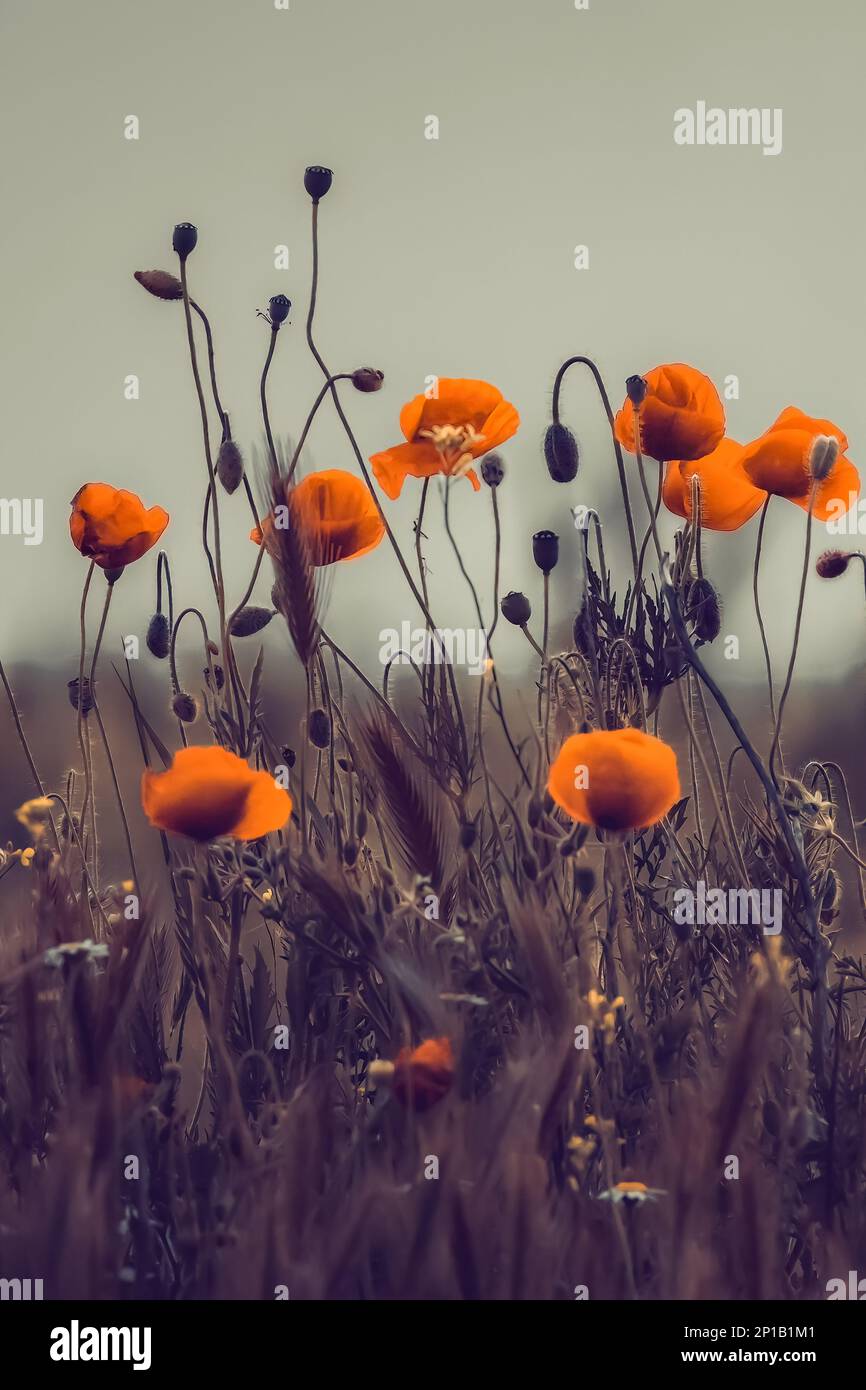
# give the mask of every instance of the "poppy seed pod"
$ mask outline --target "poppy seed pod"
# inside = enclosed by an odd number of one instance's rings
[[[105,567],[104,572],[107,582],[111,585],[115,584],[123,574],[125,568],[124,564],[111,567]]]
[[[626,379],[626,390],[628,398],[634,406],[640,407],[646,398],[648,387],[647,381],[641,375],[632,375]]]
[[[483,460],[480,466],[481,475],[483,480],[490,488],[497,488],[503,480],[505,471],[504,462],[501,456],[495,453],[489,453]]]
[[[197,229],[194,225],[188,222],[184,222],[176,225],[173,232],[172,245],[174,250],[183,262],[194,249],[197,243],[198,234]]]
[[[184,297],[181,282],[173,275],[168,272],[160,270],[150,270],[148,271],[138,271],[134,273],[135,280],[154,296],[164,300],[176,300]]]
[[[516,591],[512,591],[502,597],[500,604],[500,610],[505,619],[516,626],[523,626],[529,621],[532,612],[531,603],[524,593]]]
[[[81,685],[83,696],[81,700],[81,713],[85,716],[89,714],[93,707],[93,702],[89,678],[85,677]],[[79,678],[77,677],[67,683],[68,697],[71,705],[77,712],[79,708]]]
[[[699,578],[691,583],[688,589],[687,602],[690,618],[694,626],[696,635],[704,642],[713,642],[719,633],[721,624],[721,617],[719,599],[715,589],[711,582],[705,578]]]
[[[352,374],[352,382],[356,389],[363,393],[372,393],[380,390],[384,381],[384,373],[379,370],[368,367],[364,367],[355,370]]]
[[[185,723],[192,723],[198,718],[198,706],[194,697],[186,692],[178,691],[173,698],[171,704],[172,711],[178,719]]]
[[[328,168],[321,166],[310,166],[305,169],[304,180],[304,186],[314,203],[318,203],[327,193],[331,186],[333,178],[333,172]]]
[[[218,664],[213,665],[213,676],[217,692],[221,691],[225,683],[225,674],[223,668]],[[209,668],[204,668],[202,673],[209,689],[213,688],[211,677],[211,672]]]
[[[315,709],[310,713],[308,725],[308,735],[311,743],[322,750],[330,745],[331,727],[330,720],[326,712],[321,709]]]
[[[839,454],[839,441],[833,436],[819,435],[814,439],[809,456],[809,464],[811,476],[815,482],[822,482],[827,478]]]
[[[559,556],[559,537],[550,530],[542,530],[534,534],[532,541],[533,557],[537,567],[547,576],[557,564]]]
[[[856,552],[826,551],[818,559],[815,566],[817,574],[824,579],[832,579],[844,573]]]
[[[290,770],[295,766],[296,760],[296,754],[294,750],[288,746],[283,746],[281,749],[281,756],[285,764]]]
[[[279,294],[269,299],[269,314],[272,326],[277,327],[286,320],[291,308],[291,301],[283,294]]]
[[[159,659],[165,659],[168,655],[170,648],[171,631],[167,617],[162,612],[157,612],[151,617],[146,636],[146,644],[150,652]]]
[[[233,439],[222,440],[218,454],[216,467],[218,476],[223,487],[229,495],[233,494],[241,483],[244,473],[243,459],[240,450]]]
[[[235,637],[244,637],[252,635],[262,630],[271,620],[274,615],[273,611],[262,607],[248,606],[240,610],[231,620],[229,626],[229,634]]]
[[[568,427],[558,422],[554,422],[548,427],[544,441],[544,454],[548,470],[552,479],[559,483],[567,483],[573,481],[577,474],[579,462],[579,453],[576,439]]]

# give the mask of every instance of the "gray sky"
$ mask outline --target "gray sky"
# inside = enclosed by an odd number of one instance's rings
[[[2,19],[4,131],[3,305],[3,495],[44,498],[46,535],[41,547],[0,536],[3,659],[75,665],[78,597],[87,566],[68,541],[68,500],[85,480],[126,485],[173,514],[166,536],[179,605],[203,600],[207,573],[197,537],[205,471],[180,306],[153,301],[131,279],[136,268],[175,268],[169,240],[176,220],[195,221],[201,242],[189,264],[191,288],[213,319],[222,393],[243,449],[259,440],[258,379],[269,335],[254,312],[280,291],[296,302],[271,372],[270,399],[275,430],[297,435],[320,380],[302,339],[309,278],[309,204],[300,179],[308,162],[333,166],[335,185],[321,207],[322,270],[318,341],[335,371],[370,363],[386,372],[379,396],[344,396],[365,454],[399,441],[398,410],[430,373],[490,379],[519,407],[524,425],[505,453],[503,587],[540,586],[528,558],[531,532],[549,525],[563,534],[563,560],[553,585],[558,612],[570,618],[575,565],[569,506],[584,501],[603,511],[610,558],[625,559],[612,452],[589,378],[570,377],[563,404],[585,451],[578,482],[559,489],[549,481],[539,452],[557,363],[576,351],[596,357],[618,405],[625,376],[668,360],[694,362],[718,383],[737,374],[741,399],[728,403],[729,434],[746,442],[790,403],[833,419],[848,432],[853,461],[865,462],[861,0],[728,0],[594,1],[582,12],[569,0],[293,0],[287,13],[266,0],[77,0],[76,5],[5,0]],[[415,616],[387,546],[334,576],[329,625],[374,676],[379,630]],[[864,614],[859,574],[809,585],[801,671],[834,676],[862,665]],[[783,150],[776,158],[754,147],[677,147],[674,110],[697,104],[783,109]],[[756,520],[736,535],[707,537],[706,563],[726,594],[723,631],[740,635],[742,660],[723,664],[733,681],[760,671],[757,635],[748,602]],[[770,510],[765,599],[778,663],[787,656],[806,517],[779,500]],[[471,621],[471,608],[434,512],[429,529],[433,608],[442,626]],[[464,487],[453,506],[467,561],[490,603],[489,501]],[[152,605],[153,555],[123,577],[108,641],[145,629]],[[229,595],[239,596],[254,556],[242,492],[222,505]],[[345,439],[329,415],[314,426],[306,466],[354,466]],[[399,503],[385,503],[408,551],[419,485],[410,480]],[[498,652],[506,666],[523,660],[522,639],[509,633]],[[290,270],[274,270],[274,247],[289,245]],[[126,375],[140,377],[140,400],[124,400]],[[574,269],[575,245],[589,247],[589,269]],[[128,114],[141,122],[138,141],[123,138]],[[439,140],[424,139],[427,116],[439,117]],[[829,542],[816,525],[815,554]]]

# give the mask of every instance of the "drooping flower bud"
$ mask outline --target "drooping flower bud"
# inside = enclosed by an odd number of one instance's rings
[[[815,568],[819,576],[825,579],[832,579],[844,573],[856,552],[830,551],[825,552],[818,558]]]
[[[570,429],[562,423],[554,422],[548,427],[544,441],[544,455],[551,478],[557,483],[567,483],[573,481],[577,474],[579,463],[579,453],[577,443]]]
[[[185,723],[193,723],[198,716],[198,704],[194,697],[185,691],[178,691],[174,696],[171,703],[172,711],[178,719]]]
[[[310,166],[305,170],[304,179],[304,186],[314,203],[318,203],[327,193],[331,186],[333,178],[333,171],[323,166]]]
[[[233,439],[224,439],[221,444],[218,453],[216,469],[218,476],[223,487],[228,494],[233,494],[241,483],[244,473],[243,459],[239,448]]]
[[[146,644],[150,652],[158,659],[164,659],[169,655],[171,634],[168,618],[162,612],[157,612],[151,617],[146,636]]]
[[[168,272],[160,270],[136,271],[134,277],[150,294],[164,300],[176,300],[184,297],[181,282],[173,275]]]
[[[687,596],[688,615],[693,624],[696,635],[703,641],[709,643],[715,640],[719,633],[721,625],[721,615],[718,595],[712,583],[707,578],[698,578],[689,585]]]
[[[93,708],[93,702],[89,678],[84,677],[81,687],[82,692],[81,705],[81,713],[86,717]],[[77,677],[67,683],[68,697],[73,709],[79,711],[79,678]]]
[[[308,735],[311,743],[318,748],[323,749],[329,746],[331,735],[331,722],[326,712],[322,709],[317,708],[310,712],[308,727]]]
[[[500,485],[504,477],[505,470],[503,458],[498,453],[488,453],[481,462],[480,469],[483,481],[491,488],[495,488]]]
[[[229,626],[229,633],[234,637],[245,637],[261,631],[271,620],[274,615],[273,611],[262,607],[248,606],[240,610],[231,620]]]
[[[512,591],[503,596],[500,603],[500,610],[506,620],[516,626],[523,626],[528,622],[531,616],[532,610],[530,601],[526,595],[518,591]]]
[[[810,474],[816,483],[824,481],[828,476],[834,465],[839,453],[839,441],[835,437],[819,435],[812,442],[809,459]]]
[[[379,391],[382,387],[384,380],[384,373],[379,370],[368,367],[363,367],[355,370],[352,374],[352,382],[356,389],[363,393],[371,393]]]
[[[172,244],[174,250],[181,260],[185,261],[188,256],[194,249],[197,243],[198,234],[197,229],[194,225],[188,222],[184,222],[176,225],[173,232]]]
[[[549,574],[556,565],[559,557],[559,537],[550,530],[541,530],[532,537],[533,558],[537,566],[545,575]]]

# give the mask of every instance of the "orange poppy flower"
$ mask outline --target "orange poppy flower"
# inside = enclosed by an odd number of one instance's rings
[[[663,502],[672,513],[690,519],[692,510],[691,479],[697,477],[700,483],[702,525],[712,530],[733,531],[745,524],[763,504],[767,494],[756,487],[745,474],[741,465],[743,446],[726,436],[709,455],[697,460],[681,460],[668,463],[662,490]]]
[[[219,746],[192,746],[176,752],[170,768],[162,772],[145,771],[141,785],[142,806],[151,824],[160,829],[203,842],[225,836],[241,840],[256,839],[283,826],[291,814],[292,802],[288,792],[278,786],[271,774],[265,771],[253,771],[243,759]]]
[[[724,435],[725,417],[722,402],[711,379],[687,364],[675,363],[656,367],[644,375],[648,392],[639,412],[642,452],[660,461],[698,459],[712,453]],[[614,432],[617,439],[629,452],[635,453],[633,406],[627,398],[615,417]]]
[[[659,821],[681,796],[675,751],[661,740],[634,728],[573,734],[565,742],[550,769],[548,789],[554,801],[574,820],[606,830],[621,831],[646,827]]]
[[[379,545],[385,533],[385,528],[374,501],[364,481],[346,470],[332,469],[310,473],[289,494],[289,512],[303,530],[309,546],[313,563],[322,566],[364,555]],[[263,532],[257,527],[250,532],[250,538],[260,544]],[[265,520],[265,529],[273,525],[273,516]]]
[[[169,522],[169,514],[157,505],[146,510],[138,495],[103,483],[89,483],[80,488],[71,502],[70,532],[73,543],[82,554],[94,560],[101,568],[110,569],[126,565],[138,559],[156,544]]]
[[[860,481],[856,467],[844,455],[849,443],[843,431],[829,420],[810,416],[790,405],[781,412],[774,424],[760,437],[745,447],[741,462],[747,477],[757,486],[772,494],[784,497],[808,511],[812,482],[809,464],[813,442],[819,436],[829,436],[838,440],[840,451],[829,473],[816,487],[813,509],[814,518],[824,521],[844,515],[859,495]]]
[[[397,1055],[392,1083],[393,1093],[402,1104],[417,1111],[425,1111],[444,1097],[453,1083],[455,1072],[455,1063],[451,1042],[446,1036],[426,1040],[415,1049],[403,1048]]]
[[[437,395],[431,398],[422,393],[406,404],[400,413],[400,425],[407,442],[371,456],[373,471],[384,492],[393,500],[399,496],[407,476],[424,478],[439,474],[467,476],[476,492],[480,487],[479,479],[469,464],[514,435],[520,424],[519,413],[495,386],[480,380],[439,378],[437,382]]]

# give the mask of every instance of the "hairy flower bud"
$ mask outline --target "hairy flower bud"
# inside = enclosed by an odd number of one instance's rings
[[[809,459],[809,465],[812,478],[817,483],[824,481],[828,476],[834,465],[839,453],[839,442],[835,437],[819,435],[812,442]]]
[[[687,596],[688,615],[693,624],[696,635],[704,642],[713,642],[719,633],[721,624],[720,605],[718,595],[712,583],[707,578],[699,578],[689,585]]]
[[[331,722],[326,712],[322,709],[315,709],[310,713],[308,725],[308,735],[311,743],[321,749],[328,747],[331,737]]]
[[[160,270],[151,270],[147,271],[138,271],[134,273],[135,280],[154,296],[164,300],[175,300],[183,298],[183,292],[180,280],[168,272]]]
[[[157,612],[151,617],[146,636],[146,644],[150,652],[159,659],[164,659],[169,655],[171,634],[170,627],[167,617],[162,612]]]
[[[81,712],[85,717],[90,713],[93,707],[93,701],[89,679],[84,677],[81,687],[82,692],[81,705]],[[73,709],[79,711],[79,678],[77,677],[67,682],[68,697]]]
[[[222,440],[218,454],[216,470],[221,483],[226,492],[231,495],[236,491],[244,476],[244,467],[243,460],[240,450],[233,439]]]
[[[529,621],[532,612],[531,603],[524,593],[516,591],[512,591],[502,597],[500,604],[500,610],[507,621],[517,626],[523,626]]]
[[[844,573],[856,552],[829,551],[823,553],[816,562],[816,571],[821,578],[832,579]]]
[[[248,606],[241,609],[231,620],[229,624],[229,634],[235,637],[245,637],[261,631],[271,620],[274,615],[273,611],[262,607]]]
[[[183,691],[178,691],[172,699],[171,708],[176,717],[184,723],[191,723],[195,721],[199,712],[197,702],[193,696]]]
[[[382,387],[384,380],[384,373],[379,370],[368,367],[363,367],[355,370],[352,374],[352,383],[358,391],[365,393],[371,393],[379,391]]]
[[[567,483],[573,481],[577,474],[579,463],[579,453],[577,443],[570,429],[561,423],[555,422],[548,427],[544,441],[544,455],[551,478],[557,483]]]

